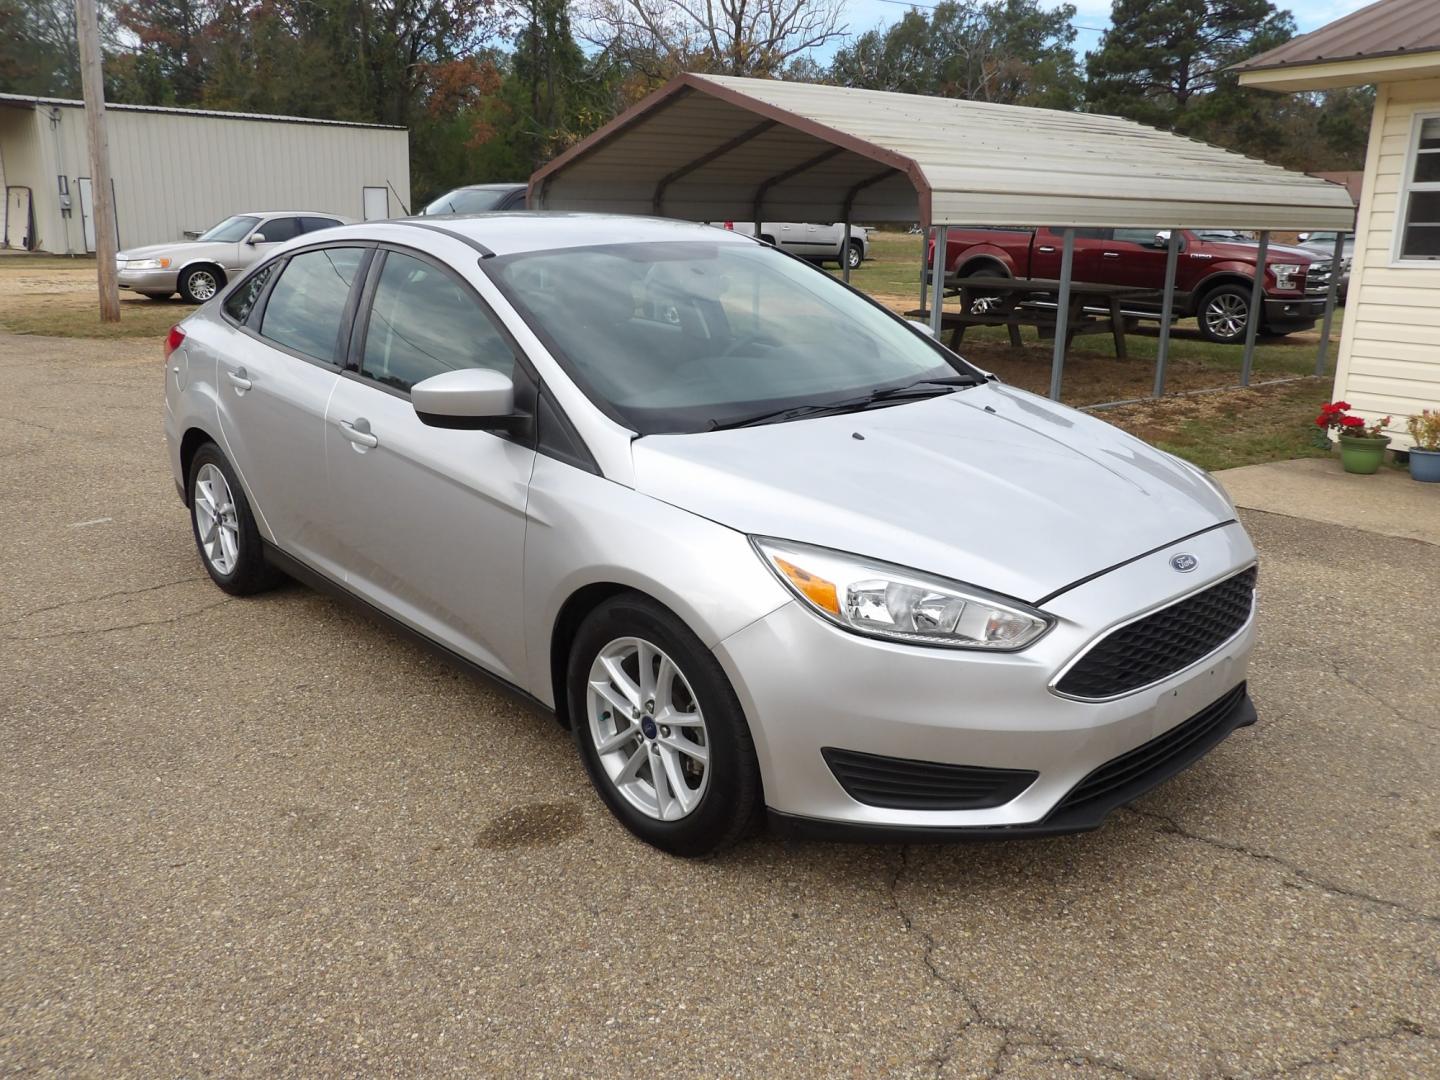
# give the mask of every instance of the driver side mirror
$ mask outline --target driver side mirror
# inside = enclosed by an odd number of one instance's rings
[[[514,384],[509,376],[489,368],[466,368],[439,373],[417,383],[410,389],[412,405],[421,422],[434,427],[471,430],[523,431],[533,418],[528,414],[514,412]]]
[[[1169,244],[1172,233],[1168,230],[1163,230],[1155,233],[1152,243],[1156,248],[1166,248]]]
[[[251,234],[247,240],[247,244],[252,246],[266,242],[266,236],[261,232],[256,232]]]

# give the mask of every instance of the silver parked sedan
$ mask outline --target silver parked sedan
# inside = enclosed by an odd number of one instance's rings
[[[236,274],[267,257],[282,244],[302,235],[348,223],[349,219],[335,215],[310,212],[284,211],[233,215],[192,240],[148,245],[118,252],[116,258],[119,288],[135,291],[153,299],[166,299],[178,291],[186,302],[201,303],[210,299]]]
[[[600,797],[632,832],[669,852],[697,856],[736,841],[761,814],[799,834],[1004,837],[1082,830],[1196,759],[1254,716],[1244,683],[1254,635],[1255,552],[1226,495],[1206,474],[1091,417],[1002,384],[830,276],[755,240],[688,223],[590,215],[518,214],[362,224],[291,242],[173,330],[167,344],[165,423],[174,474],[209,576],[231,594],[259,593],[282,573],[344,593],[463,664],[515,688],[567,724]]]

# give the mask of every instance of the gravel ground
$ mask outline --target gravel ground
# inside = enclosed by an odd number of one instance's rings
[[[1261,640],[1251,683],[1262,720],[1092,835],[1046,841],[909,848],[788,843],[761,836],[721,859],[689,864],[658,855],[610,823],[554,721],[444,666],[346,608],[296,585],[253,600],[229,600],[204,578],[164,461],[158,345],[0,336],[0,920],[0,1075],[396,1075],[837,1077],[1440,1076],[1440,778],[1434,641],[1440,640],[1440,547],[1286,517],[1246,513],[1263,555]]]

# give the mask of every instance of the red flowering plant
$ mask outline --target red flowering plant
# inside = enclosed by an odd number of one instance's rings
[[[1341,436],[1360,438],[1387,438],[1383,429],[1391,423],[1391,417],[1387,416],[1368,424],[1363,418],[1350,413],[1351,406],[1348,402],[1337,401],[1324,404],[1315,420],[1316,426],[1322,429],[1333,429]]]

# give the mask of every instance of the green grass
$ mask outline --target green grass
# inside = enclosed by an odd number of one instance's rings
[[[194,306],[176,301],[168,302],[121,296],[121,321],[117,323],[101,323],[98,314],[98,303],[93,293],[88,296],[71,293],[9,294],[0,304],[0,328],[13,333],[65,337],[108,339],[151,338],[164,336],[172,326],[194,310]]]
[[[1101,412],[1095,414],[1164,449],[1211,471],[1271,461],[1329,456],[1330,451],[1317,443],[1314,422],[1318,404],[1329,396],[1329,379],[1308,378],[1297,382],[1243,391],[1170,399],[1154,403]]]

